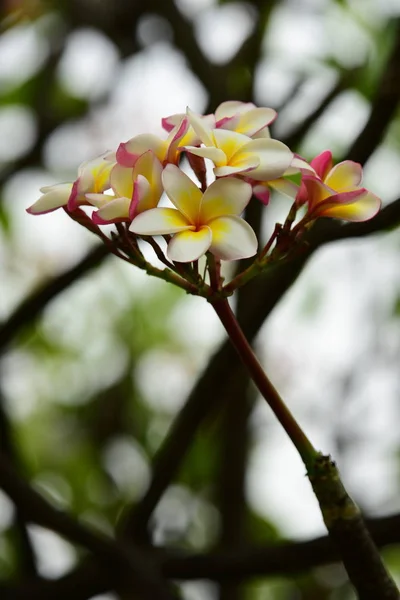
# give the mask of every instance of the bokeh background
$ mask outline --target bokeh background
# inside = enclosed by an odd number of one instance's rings
[[[151,480],[153,458],[197,380],[225,337],[209,305],[97,251],[97,241],[60,211],[34,218],[24,210],[38,198],[40,186],[75,179],[78,164],[142,132],[161,133],[161,118],[190,108],[208,113],[225,99],[241,99],[280,110],[272,133],[308,159],[329,147],[337,160],[345,158],[358,140],[358,155],[366,159],[364,184],[383,198],[384,206],[394,202],[400,193],[400,122],[392,96],[400,97],[399,0],[288,0],[284,1],[148,0],[72,0],[68,1],[3,0],[0,43],[0,317],[3,323],[0,396],[2,446],[12,462],[45,497],[99,531],[112,532],[126,506],[141,499]],[[400,290],[398,229],[388,227],[379,234],[322,245],[261,327],[254,343],[265,368],[317,447],[335,456],[348,489],[369,517],[400,513],[400,402]],[[310,539],[326,532],[298,455],[262,401],[245,380],[236,396],[210,415],[192,437],[191,446],[150,520],[153,544],[193,551]],[[179,584],[185,600],[347,600],[355,597],[340,566],[329,565],[294,574],[251,577],[243,584],[192,581]],[[33,554],[39,576],[57,579],[76,567],[83,553],[56,534],[36,525],[27,525],[28,548],[20,543],[21,523],[11,501],[0,491],[0,579],[24,577],[24,551]],[[284,197],[275,197],[261,216],[260,229],[263,239],[290,206]],[[26,299],[60,279],[63,273],[72,275],[67,283],[24,313],[18,308]],[[379,99],[389,86],[392,103],[382,105],[371,137],[361,138]],[[393,545],[383,551],[393,574],[400,580],[400,551]],[[112,592],[95,596],[99,600],[119,598]]]

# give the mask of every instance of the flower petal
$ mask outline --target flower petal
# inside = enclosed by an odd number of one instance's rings
[[[212,242],[210,250],[214,255],[223,260],[235,260],[252,256],[256,253],[258,245],[257,237],[249,224],[239,217],[231,215],[214,219],[207,225],[211,228],[212,234]]]
[[[242,134],[235,131],[231,131],[226,129],[215,129],[214,134],[216,145],[219,148],[223,151],[227,158],[227,162],[230,163],[232,157],[241,149],[248,144],[252,140],[247,136]]]
[[[187,116],[185,115],[180,123],[170,133],[167,140],[168,150],[166,158],[168,162],[176,164],[179,162],[180,146],[184,144],[184,139],[188,131],[189,127],[189,121]],[[193,133],[192,138],[196,135],[191,127]]]
[[[224,178],[214,182],[209,186],[204,194],[200,207],[199,218],[199,222],[207,225],[209,221],[218,217],[228,215],[240,215],[247,205],[251,198],[252,192],[252,188],[250,184],[242,180],[234,178]]]
[[[192,146],[184,146],[183,149],[188,152],[197,156],[210,159],[216,165],[225,165],[227,161],[226,157],[223,151],[217,148],[213,147],[200,147],[200,148]]]
[[[120,164],[116,164],[113,168],[111,172],[110,179],[110,185],[116,196],[121,197],[125,197],[132,198],[134,185],[133,182],[133,169],[121,166]]]
[[[192,111],[187,106],[187,114],[190,124],[193,128],[201,142],[208,146],[214,146],[215,142],[213,134],[213,130],[209,126],[206,121],[202,116],[197,114]]]
[[[210,228],[206,226],[201,228],[197,231],[183,231],[175,235],[168,245],[167,251],[167,255],[170,260],[178,262],[190,262],[196,260],[206,253],[210,247],[212,236]]]
[[[155,208],[143,212],[136,216],[130,225],[129,230],[139,235],[156,235],[173,234],[182,231],[195,229],[179,211],[171,208]]]
[[[61,183],[41,188],[41,191],[45,192],[37,201],[26,210],[30,214],[44,214],[52,211],[62,206],[67,205],[72,189],[73,185],[72,183]]]
[[[107,203],[96,212],[93,213],[92,218],[93,222],[97,224],[103,224],[121,221],[126,221],[129,216],[129,206],[131,202],[130,198],[119,197],[114,199]]]
[[[159,199],[154,199],[151,193],[151,187],[148,181],[144,176],[139,174],[134,184],[134,190],[131,202],[129,208],[129,217],[132,221],[139,213],[156,207]]]
[[[241,149],[242,153],[253,153],[259,158],[260,162],[258,167],[247,173],[252,178],[258,180],[263,180],[267,181],[282,176],[291,163],[293,158],[293,154],[287,146],[278,140],[265,138],[262,138],[253,140],[246,146]]]
[[[323,181],[334,190],[339,192],[353,189],[361,184],[362,176],[362,168],[360,164],[352,161],[347,160],[339,163],[330,170]]]
[[[115,196],[111,196],[107,194],[93,193],[86,193],[85,196],[87,200],[91,205],[96,207],[97,208],[101,208],[106,204],[115,199]]]
[[[162,180],[165,191],[172,202],[181,213],[192,223],[196,223],[197,221],[202,195],[201,191],[189,177],[180,170],[177,166],[168,164],[162,174]]]
[[[256,107],[253,103],[246,103],[239,101],[225,101],[220,104],[217,108],[215,112],[215,117],[217,122],[223,119],[232,117],[238,114],[244,113]]]
[[[324,151],[313,159],[310,164],[310,165],[320,179],[324,181],[326,176],[332,168],[333,164],[332,155],[331,151]]]
[[[174,114],[162,119],[161,122],[163,129],[170,133],[176,126],[180,124],[182,120],[186,115],[184,114]]]
[[[259,200],[266,206],[269,204],[270,198],[270,192],[268,186],[260,184],[259,185],[255,185],[253,188],[253,193],[255,197]]]
[[[298,155],[294,155],[290,165],[286,171],[285,171],[284,175],[291,175],[296,174],[300,172],[305,174],[316,175],[316,172],[310,164]]]
[[[214,173],[216,177],[223,177],[236,174],[241,174],[246,173],[255,169],[259,164],[259,158],[255,155],[248,154],[242,153],[238,154],[238,159],[234,165],[230,165],[222,166],[214,168]]]
[[[135,186],[139,183],[140,192],[137,196],[136,186],[134,192],[139,208],[139,212],[156,207],[163,192],[162,179],[162,166],[159,160],[151,150],[141,155],[137,161],[133,170],[133,178]],[[143,178],[148,182],[146,183],[141,179]]]
[[[116,155],[117,161],[121,166],[128,167],[133,167],[140,155],[141,155],[149,150],[152,150],[159,160],[163,163],[167,149],[167,142],[152,134],[141,134],[132,138],[125,143],[121,143],[117,150]]]
[[[268,183],[270,187],[288,197],[295,200],[299,190],[299,185],[297,185],[293,182],[282,177],[274,180],[270,180]]]
[[[253,108],[253,109],[238,115],[237,118],[229,119],[221,126],[224,128],[233,130],[251,137],[266,127],[274,121],[277,116],[277,112],[271,108]]]
[[[326,200],[318,206],[315,214],[319,216],[342,219],[342,220],[359,222],[368,220],[375,216],[379,211],[381,206],[381,200],[374,194],[362,188],[360,189],[355,191],[340,193]],[[354,195],[356,191],[361,192],[356,198]]]

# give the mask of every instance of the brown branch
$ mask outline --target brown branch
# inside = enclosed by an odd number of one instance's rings
[[[312,540],[299,542],[285,542],[272,545],[211,552],[207,554],[172,556],[165,558],[162,568],[163,574],[167,577],[185,580],[206,578],[219,581],[243,580],[251,577],[266,576],[293,575],[323,565],[339,561],[341,557],[328,536],[323,536]],[[390,545],[400,543],[400,514],[391,516],[365,520],[375,544],[380,548]]]
[[[157,561],[164,577],[179,580],[189,580],[208,579],[220,582],[233,581],[243,581],[255,577],[289,576],[340,560],[340,556],[328,536],[323,536],[311,540],[298,542],[284,542],[266,546],[253,546],[245,548],[215,551],[205,554],[195,554],[184,551],[169,550],[161,551]],[[90,558],[68,574],[56,580],[41,579],[28,585],[4,583],[0,585],[1,599],[8,600],[45,600],[85,600],[93,595],[104,593],[112,589],[112,575],[98,564],[94,558]],[[400,513],[390,516],[368,519],[366,523],[376,545],[381,548],[400,543]]]
[[[217,503],[221,517],[220,534],[218,544],[221,549],[237,548],[246,543],[246,516],[248,511],[245,492],[246,470],[250,440],[250,433],[248,419],[254,405],[254,389],[250,384],[250,379],[246,370],[241,369],[231,375],[235,381],[235,385],[221,395],[220,402],[223,407],[220,426],[221,432],[219,438],[220,467],[218,472]],[[259,202],[252,202],[247,206],[245,216],[247,221],[252,227],[258,237],[260,236],[263,205]],[[240,600],[243,595],[243,591],[237,582],[225,582],[220,586],[219,593],[220,600]],[[239,320],[251,300],[246,287],[242,287],[238,292],[237,313]],[[244,269],[248,266],[249,260],[239,262],[238,270]]]
[[[364,128],[352,145],[347,154],[347,158],[363,164],[366,162],[384,137],[389,126],[395,116],[398,106],[400,98],[400,19],[397,19],[395,24],[396,30],[396,35],[393,48],[388,60],[387,65],[376,87],[377,91],[373,100],[369,118]]]
[[[145,536],[148,521],[161,496],[179,468],[197,431],[208,415],[220,407],[220,397],[233,393],[234,383],[231,373],[242,368],[238,359],[227,340],[214,355],[176,418],[153,463],[153,475],[148,489],[143,497],[127,517],[125,525],[131,536]],[[316,224],[310,233],[304,251],[289,261],[281,261],[263,275],[247,284],[247,292],[250,300],[241,319],[241,325],[248,340],[252,341],[264,321],[301,272],[308,259],[316,249],[328,242],[353,237],[356,233],[360,236],[384,231],[391,226],[392,219],[400,217],[400,200],[386,208],[369,222],[348,225],[344,226],[334,221],[322,220]]]
[[[103,568],[110,569],[115,576],[114,581],[118,582],[117,587],[123,589],[134,589],[141,593],[148,600],[172,600],[177,597],[169,592],[167,586],[163,583],[157,570],[147,557],[145,558],[135,547],[131,546],[126,548],[116,542],[111,538],[93,532],[66,513],[55,508],[29,486],[13,469],[4,456],[0,455],[0,486],[14,503],[26,521],[30,521],[56,532],[71,541],[91,551],[101,562]]]
[[[16,507],[14,519],[14,527],[16,534],[16,544],[18,549],[16,553],[19,564],[19,569],[22,577],[30,578],[38,577],[36,557],[30,536],[27,528],[27,524],[21,511]],[[4,407],[4,399],[0,391],[0,456],[4,455],[17,470],[21,467],[21,461],[13,438],[11,425]]]

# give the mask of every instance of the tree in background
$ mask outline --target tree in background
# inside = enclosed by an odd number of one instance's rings
[[[285,542],[277,524],[258,514],[248,501],[245,478],[249,476],[258,415],[254,391],[233,350],[225,342],[204,367],[208,350],[184,341],[178,330],[182,327],[185,302],[179,291],[153,286],[110,261],[94,271],[109,255],[106,247],[93,246],[85,257],[68,267],[91,242],[87,237],[77,238],[73,249],[69,238],[52,266],[20,239],[21,220],[12,204],[21,196],[18,212],[30,203],[23,195],[41,164],[60,175],[92,155],[99,146],[126,138],[126,113],[133,104],[133,134],[143,130],[147,102],[145,57],[155,49],[178,49],[187,61],[175,67],[186,73],[209,104],[195,108],[208,112],[229,98],[275,106],[285,117],[290,129],[278,135],[294,150],[309,157],[322,150],[311,135],[329,114],[337,114],[337,102],[355,95],[366,120],[348,138],[348,147],[339,136],[333,148],[337,159],[348,159],[363,163],[383,155],[376,172],[391,172],[390,161],[397,161],[396,121],[399,53],[397,22],[387,14],[360,13],[356,3],[326,2],[323,12],[304,2],[304,14],[289,3],[222,3],[220,8],[194,10],[190,3],[59,3],[7,3],[2,40],[35,38],[36,59],[25,73],[15,70],[4,76],[3,115],[13,135],[8,134],[2,169],[4,276],[7,286],[2,306],[5,316],[0,332],[3,378],[1,424],[1,485],[14,504],[14,510],[5,501],[1,562],[6,598],[89,598],[106,591],[147,598],[174,598],[179,593],[165,582],[210,579],[219,587],[198,592],[200,597],[240,598],[257,597],[347,598],[350,592],[342,573],[316,569],[339,558],[326,537],[302,542]],[[347,225],[321,221],[312,230],[304,250],[238,292],[236,313],[246,335],[253,341],[270,312],[294,283],[311,257],[327,243],[394,230],[399,220],[399,201],[392,201],[371,221]],[[384,359],[386,366],[396,365],[398,342],[392,335],[364,343],[370,355],[361,357],[359,374],[353,365],[332,377],[330,390],[317,395],[335,395],[332,414],[317,416],[317,424],[334,421],[333,437],[343,459],[355,451],[360,463],[362,451],[355,443],[362,435],[366,407],[352,404],[356,415],[341,422],[348,398],[362,393],[366,367]],[[317,49],[320,54],[302,61],[281,53],[275,31],[296,12],[300,21],[295,28],[300,41],[307,38],[307,26],[316,36],[331,23],[337,26],[337,44]],[[47,541],[30,523],[55,531],[74,544],[63,548],[72,568],[65,576],[47,580],[39,560]],[[76,51],[81,62],[99,40],[109,45],[109,80],[104,83],[68,76],[70,54]],[[230,58],[210,55],[213,32],[221,15],[233,15],[234,31],[248,24]],[[390,515],[369,520],[370,531],[379,546],[398,543],[398,516]],[[252,203],[245,216],[256,232],[274,224],[262,222],[261,204]],[[135,89],[123,87],[132,55],[142,61]],[[347,30],[352,42],[353,57],[340,50],[340,32]],[[386,317],[395,328],[396,294],[391,294]],[[390,251],[383,264],[387,264],[397,247],[393,234],[386,234]],[[12,306],[24,292],[24,278],[34,290],[12,310]],[[197,373],[199,379],[183,403],[182,391]],[[114,110],[119,97],[125,110],[123,125]],[[291,498],[291,511],[302,521],[296,498]],[[396,552],[387,556],[396,575]],[[117,533],[117,544],[100,533]],[[215,48],[229,45],[222,35]],[[148,77],[158,74],[153,62]],[[175,387],[170,383],[171,373],[178,379]],[[72,149],[66,157],[58,148]],[[379,387],[378,400],[383,403],[383,391]],[[193,593],[182,585],[183,596]],[[393,510],[389,494],[384,502]],[[266,86],[267,75],[276,85]],[[18,149],[18,130],[23,138]]]

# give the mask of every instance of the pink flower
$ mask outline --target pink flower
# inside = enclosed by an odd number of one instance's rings
[[[308,206],[307,213],[308,217],[314,219],[318,217],[330,217],[350,221],[364,221],[370,219],[380,210],[381,200],[374,194],[361,186],[362,176],[362,168],[360,164],[347,160],[333,166],[332,155],[331,151],[325,151],[313,159],[310,164],[311,170],[303,174],[301,187],[297,196],[297,203],[300,205],[307,202]]]

